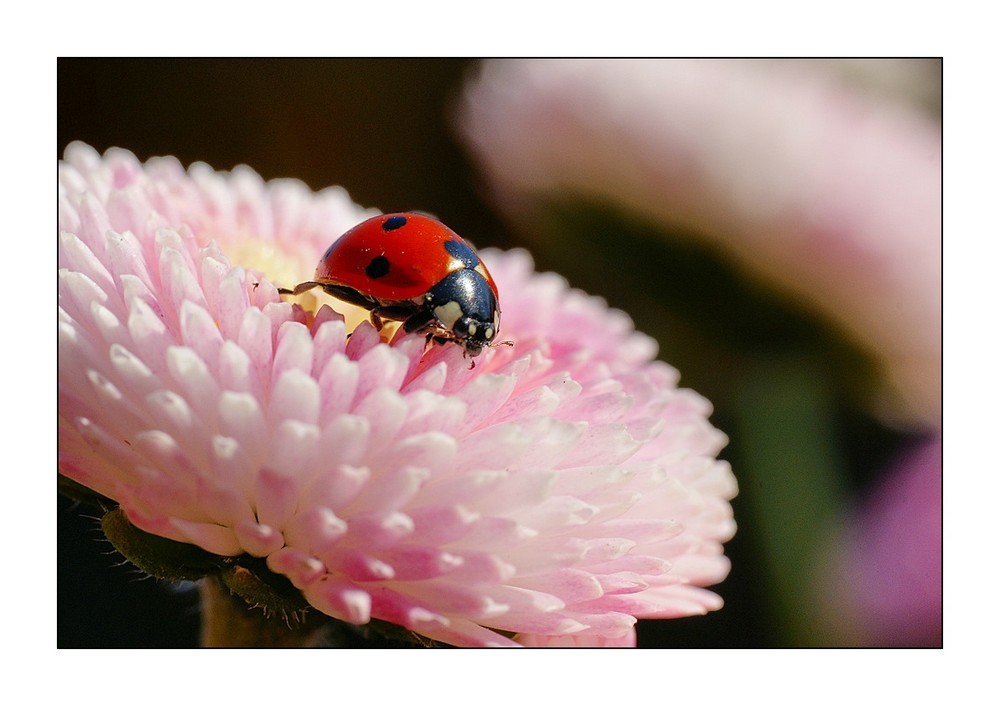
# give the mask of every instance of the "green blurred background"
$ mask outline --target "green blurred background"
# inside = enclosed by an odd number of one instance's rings
[[[540,204],[530,229],[503,221],[453,128],[455,101],[477,64],[469,60],[260,60],[60,59],[58,66],[58,154],[72,141],[81,140],[101,151],[113,146],[129,149],[141,159],[172,154],[185,164],[201,160],[222,171],[246,163],[267,179],[295,176],[314,189],[341,184],[360,205],[389,211],[415,209],[433,213],[479,246],[528,247],[540,270],[556,270],[575,285],[628,312],[641,330],[658,339],[662,358],[681,370],[681,385],[697,390],[715,403],[713,423],[731,437],[722,457],[730,461],[741,486],[734,505],[739,531],[725,549],[734,566],[728,579],[716,589],[727,602],[723,610],[703,617],[639,623],[639,646],[700,647],[766,647],[851,644],[850,630],[815,604],[815,571],[837,520],[875,482],[887,464],[921,437],[886,427],[868,414],[864,403],[875,370],[864,354],[793,303],[746,279],[715,252],[690,238],[658,238],[657,226],[595,204],[564,200]],[[141,578],[103,543],[93,510],[60,499],[58,545],[58,642],[61,647],[195,646],[198,626],[196,594]]]

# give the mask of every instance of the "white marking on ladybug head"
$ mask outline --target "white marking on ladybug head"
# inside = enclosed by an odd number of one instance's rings
[[[450,301],[443,305],[434,308],[433,312],[436,318],[448,329],[453,330],[456,322],[465,314],[458,302]]]
[[[486,340],[491,340],[494,335],[494,327],[488,326],[484,332],[484,336]]]
[[[468,334],[470,337],[474,337],[478,328],[477,324],[474,322],[470,322],[468,326]]]

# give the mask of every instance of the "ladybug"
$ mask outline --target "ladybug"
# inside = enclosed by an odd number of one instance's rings
[[[312,280],[282,292],[297,295],[317,286],[332,296],[370,311],[370,318],[376,329],[381,330],[384,320],[402,321],[405,332],[427,333],[428,339],[439,343],[456,342],[468,356],[477,357],[484,347],[491,347],[499,332],[500,313],[497,287],[478,254],[468,242],[442,223],[430,217],[415,213],[391,213],[370,218],[346,232],[329,247],[320,260]]]

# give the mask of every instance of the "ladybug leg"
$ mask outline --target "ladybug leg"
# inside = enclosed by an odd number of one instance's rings
[[[434,314],[428,310],[421,310],[404,319],[403,327],[406,332],[410,333],[422,331],[428,328],[435,319]]]
[[[278,293],[282,295],[298,295],[318,285],[318,283],[308,281],[310,282],[303,282],[297,285],[294,289],[290,289],[281,287],[277,288]]]
[[[439,336],[436,332],[431,332],[426,334],[426,340],[428,347],[432,344],[437,345],[444,345],[448,343],[453,341],[453,339],[447,337]]]
[[[414,313],[414,308],[410,305],[384,305],[375,307],[370,310],[370,318],[377,331],[381,329],[385,320],[402,321],[407,322],[419,315]],[[406,329],[408,333],[411,329]]]
[[[362,307],[367,310],[371,310],[377,306],[377,302],[371,298],[351,288],[338,285],[328,284],[319,284],[328,295],[347,303]],[[315,285],[319,283],[311,283]]]
[[[292,289],[279,287],[277,290],[281,295],[292,295],[297,296],[317,286],[323,286],[319,283],[310,281],[300,283]]]

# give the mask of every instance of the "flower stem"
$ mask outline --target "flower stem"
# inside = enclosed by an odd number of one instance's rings
[[[758,528],[757,536],[764,558],[762,565],[773,601],[774,621],[783,633],[777,638],[793,646],[827,646],[828,634],[816,627],[822,622],[812,593],[818,564],[841,507],[845,507],[844,462],[831,440],[835,438],[834,392],[825,382],[828,378],[811,359],[790,357],[759,363],[747,376],[736,399],[737,425],[744,478],[740,490]]]
[[[234,594],[214,575],[201,580],[200,589],[202,608],[201,643],[205,647],[314,647],[322,638],[323,628],[314,621],[310,624],[308,614],[282,615],[273,614],[267,615],[263,609],[250,607],[241,597]]]

